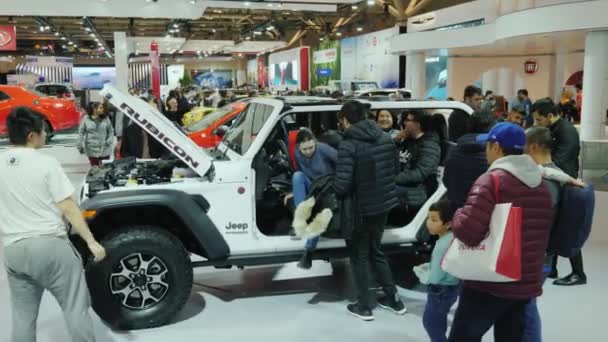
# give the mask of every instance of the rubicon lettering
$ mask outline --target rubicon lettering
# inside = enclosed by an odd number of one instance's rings
[[[124,102],[120,106],[121,109],[126,111],[130,117],[141,125],[149,133],[154,136],[166,146],[170,149],[174,151],[177,155],[183,158],[185,162],[189,164],[194,168],[198,167],[199,163],[190,156],[184,149],[179,146],[172,140],[163,133],[155,126],[141,115]]]
[[[463,243],[460,243],[459,248],[459,250],[463,250],[478,251],[486,251],[486,246],[485,244],[481,244],[477,246],[468,246]]]

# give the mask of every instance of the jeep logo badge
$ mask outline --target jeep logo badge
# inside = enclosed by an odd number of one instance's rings
[[[227,234],[242,234],[247,233],[248,228],[248,224],[246,223],[236,223],[228,222],[228,223],[225,228]]]

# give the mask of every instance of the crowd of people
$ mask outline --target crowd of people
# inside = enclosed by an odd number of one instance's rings
[[[426,223],[429,233],[438,237],[430,261],[413,269],[422,282],[428,285],[428,297],[423,322],[431,341],[478,341],[494,326],[495,341],[541,341],[540,318],[536,304],[545,278],[557,278],[557,255],[547,248],[563,185],[585,186],[578,178],[579,137],[573,125],[560,114],[559,107],[548,98],[532,102],[522,89],[519,105],[503,119],[482,108],[483,100],[481,89],[471,86],[465,89],[463,101],[476,112],[453,111],[447,124],[444,115],[415,110],[398,113],[386,110],[371,113],[367,104],[354,100],[345,102],[337,118],[343,137],[337,149],[319,142],[309,129],[301,129],[297,135],[296,170],[293,176],[293,193],[286,200],[294,199],[296,206],[306,199],[312,183],[320,177],[335,173],[334,190],[338,196],[352,198],[353,231],[347,242],[358,301],[347,306],[348,312],[364,320],[373,320],[374,304],[400,315],[408,311],[400,297],[381,243],[386,223],[392,211],[399,208],[411,213],[419,210],[438,187],[437,169],[445,166],[443,182],[447,190],[446,196],[430,207]],[[0,195],[0,220],[13,303],[13,341],[33,341],[37,311],[43,289],[49,289],[59,301],[66,315],[69,331],[75,341],[93,341],[90,318],[86,314],[89,303],[78,257],[72,252],[63,220],[64,215],[83,238],[97,261],[105,258],[105,250],[96,242],[71,197],[74,189],[56,161],[36,151],[45,141],[43,125],[38,116],[24,108],[16,108],[7,121],[10,141],[16,147],[0,154]],[[492,212],[496,205],[505,201],[526,209],[522,224],[522,276],[517,282],[497,283],[458,279],[441,268],[441,260],[454,237],[470,247],[476,246],[488,235]],[[162,145],[108,104],[92,103],[79,128],[78,151],[88,156],[91,166],[111,157],[114,135],[118,138],[116,154],[141,158],[159,158],[164,152]],[[176,89],[163,101],[144,93],[135,94],[177,123],[192,104]],[[571,261],[573,273],[555,281],[554,285],[579,285],[588,282],[583,267],[582,254],[578,253]],[[306,240],[305,252],[298,266],[309,269],[318,239]],[[369,290],[374,278],[386,295],[376,300]],[[449,336],[447,314],[458,299],[458,305]],[[210,99],[219,107],[227,95],[218,93],[219,97]],[[528,128],[530,117],[534,124]]]

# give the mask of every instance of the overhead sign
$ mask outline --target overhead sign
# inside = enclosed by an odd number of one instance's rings
[[[69,67],[73,66],[74,59],[71,57],[65,57],[43,56],[26,56],[26,64],[41,67]]]
[[[327,49],[323,50],[315,51],[313,55],[313,64],[315,64],[332,63],[336,61],[338,56],[338,52],[336,48],[330,48],[332,49]]]
[[[0,26],[0,51],[17,51],[16,34],[15,25],[6,25],[4,26]]]

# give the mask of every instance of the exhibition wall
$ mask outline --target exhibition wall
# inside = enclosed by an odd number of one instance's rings
[[[247,83],[254,85],[258,84],[258,63],[257,59],[252,59],[248,61],[247,66]]]
[[[390,53],[390,40],[399,34],[399,29],[397,27],[350,38],[341,39],[340,43],[341,55],[341,80],[371,80],[379,82],[381,87],[388,88],[397,88],[399,84],[399,57]]]
[[[555,56],[522,56],[520,57],[450,57],[448,60],[448,73],[447,82],[448,96],[461,100],[463,96],[464,88],[468,85],[475,84],[482,79],[483,74],[487,71],[505,69],[509,69],[523,80],[523,84],[517,84],[513,82],[510,94],[497,94],[506,96],[509,101],[514,98],[518,87],[523,87],[528,89],[531,98],[545,97],[553,95],[555,60]],[[533,74],[526,74],[524,70],[524,63],[530,59],[535,59],[538,64],[538,71]],[[486,90],[498,91],[494,89],[483,89]]]
[[[312,57],[312,61],[310,73],[311,75],[311,87],[314,88],[318,86],[327,86],[330,80],[340,80],[341,74],[340,41],[325,40],[316,47],[312,49],[311,53]]]
[[[309,76],[310,72],[309,63],[309,47],[301,47],[293,49],[284,51],[277,53],[270,54],[268,58],[268,75],[269,85],[272,90],[309,90]]]

